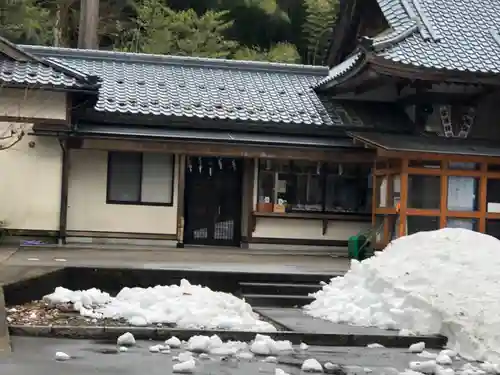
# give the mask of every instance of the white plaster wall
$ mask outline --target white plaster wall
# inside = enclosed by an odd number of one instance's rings
[[[44,137],[25,136],[22,140],[13,147],[6,150],[0,150],[0,220],[6,220],[9,229],[38,230],[59,230],[59,221],[61,182],[62,154],[58,141],[54,138]],[[10,124],[0,122],[0,135]],[[28,147],[31,141],[35,142],[33,148]],[[31,125],[24,125],[28,130]]]
[[[363,222],[343,221],[337,220],[328,222],[328,226],[325,235],[322,234],[323,228],[321,220],[299,219],[277,218],[257,217],[256,226],[253,236],[254,241],[258,238],[272,238],[295,239],[320,240],[336,240],[343,241],[363,230],[367,230],[371,228],[371,222]]]
[[[60,92],[53,92],[45,90],[35,89],[20,89],[0,88],[0,116],[44,119],[65,120],[67,115],[66,99],[67,101],[66,93]]]
[[[67,230],[84,231],[124,232],[137,233],[168,234],[176,234],[178,169],[178,157],[175,158],[173,206],[167,207],[106,204],[107,170],[107,152],[98,150],[71,150],[70,159]]]
[[[59,229],[62,153],[57,139],[25,135],[23,139],[13,147],[0,151],[0,220],[6,220],[8,229],[37,230],[49,230],[54,231]],[[0,93],[0,116],[66,120],[66,94],[62,93],[31,89],[27,90],[1,88]],[[17,131],[23,130],[27,133],[31,132],[32,124],[12,122],[0,122],[0,138],[5,137],[13,129]],[[0,144],[6,146],[11,143],[12,139],[0,140]]]

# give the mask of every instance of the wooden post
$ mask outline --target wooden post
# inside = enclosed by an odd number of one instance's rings
[[[448,203],[447,205],[448,197],[448,164],[449,164],[447,160],[443,160],[441,163],[440,192],[440,209],[439,228],[445,228],[447,225],[448,207],[447,209]]]
[[[398,232],[398,237],[406,236],[407,216],[408,194],[408,170],[409,160],[406,158],[401,161],[401,187],[400,210],[400,224],[398,229],[399,233]]]
[[[80,16],[79,25],[78,44],[78,48],[83,49],[98,49],[99,47],[98,35],[99,13],[99,0],[80,0]]]
[[[62,151],[62,160],[61,181],[60,204],[59,231],[59,240],[61,244],[66,244],[67,222],[68,203],[69,181],[70,156],[70,152],[67,141],[60,140],[60,143]]]
[[[186,160],[186,155],[176,155],[177,165],[178,169],[177,174],[178,178],[177,179],[178,183],[177,184],[177,248],[184,248],[184,229],[185,225],[184,214],[185,187]]]
[[[486,226],[487,204],[487,180],[488,164],[485,162],[480,164],[480,168],[481,174],[480,178],[479,191],[479,209],[480,213],[479,224],[479,232],[486,233]]]
[[[253,214],[254,206],[253,208],[254,181],[256,177],[254,171],[254,159],[250,158],[245,158],[243,162],[244,164],[244,172],[243,205],[244,209],[242,214],[246,219],[245,224],[242,228],[243,233],[245,241],[242,241],[242,248],[248,248],[252,238],[253,232]]]

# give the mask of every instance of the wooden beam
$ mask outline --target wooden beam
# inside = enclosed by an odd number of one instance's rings
[[[479,226],[478,230],[482,233],[486,233],[486,226],[487,204],[487,186],[488,176],[487,178],[488,164],[483,162],[480,167],[480,172],[483,174],[480,176],[479,191],[479,209],[480,215],[479,222]]]
[[[405,158],[411,160],[444,160],[460,162],[469,162],[480,163],[487,162],[491,164],[500,164],[500,156],[474,156],[468,155],[450,154],[430,153],[407,151],[390,151],[378,148],[377,151],[377,156],[381,158]]]
[[[168,141],[160,142],[156,141],[138,140],[98,139],[83,139],[82,148],[115,151],[156,152],[176,153],[194,156],[213,156],[254,158],[287,159],[318,161],[332,161],[344,163],[371,163],[375,157],[375,153],[369,150],[345,150],[341,149],[337,150],[328,149],[308,148],[281,147],[265,146],[241,145],[201,142],[182,142]]]
[[[246,223],[244,230],[244,236],[246,237],[247,245],[252,241],[253,231],[253,219],[254,221],[253,213],[254,209],[253,205],[254,185],[254,179],[259,177],[255,175],[255,160],[251,158],[246,158],[248,159],[244,159],[244,180],[243,195],[244,207],[243,214],[246,218]]]

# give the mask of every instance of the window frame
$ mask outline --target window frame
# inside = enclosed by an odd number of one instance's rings
[[[321,197],[321,202],[322,210],[309,210],[291,209],[283,214],[289,213],[294,214],[308,214],[331,215],[372,215],[372,205],[370,205],[369,210],[365,212],[359,211],[335,211],[327,210],[326,206],[327,186],[327,175],[332,174],[327,172],[326,167],[329,162],[319,161],[320,165],[320,175]],[[260,212],[258,210],[259,201],[260,189],[260,181],[262,169],[260,161],[270,160],[273,161],[286,162],[290,164],[290,171],[292,168],[293,160],[281,159],[270,159],[264,158],[262,159],[258,159],[257,163],[257,202],[256,212]],[[276,178],[276,175],[284,172],[272,171],[273,176]],[[273,188],[276,189],[276,179]],[[298,174],[302,174],[306,175],[308,173],[295,173]],[[276,204],[273,198],[272,205]],[[364,164],[362,163],[353,163],[356,164]]]
[[[144,168],[144,152],[122,151],[108,151],[107,156],[107,172],[106,195],[106,204],[123,205],[145,206],[168,207],[172,207],[174,203],[175,172],[176,171],[175,158],[175,154],[170,154],[171,164],[171,177],[170,196],[169,203],[161,202],[142,202],[142,188],[144,176],[143,170]],[[139,197],[138,201],[129,201],[115,200],[110,198],[110,190],[112,171],[112,164],[111,160],[113,154],[125,154],[127,153],[131,153],[140,155]]]

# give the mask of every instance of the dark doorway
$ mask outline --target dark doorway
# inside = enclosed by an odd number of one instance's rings
[[[195,244],[221,246],[239,246],[241,238],[242,175],[242,159],[206,157],[188,157],[186,165],[185,196],[185,219],[184,242],[188,244]]]

